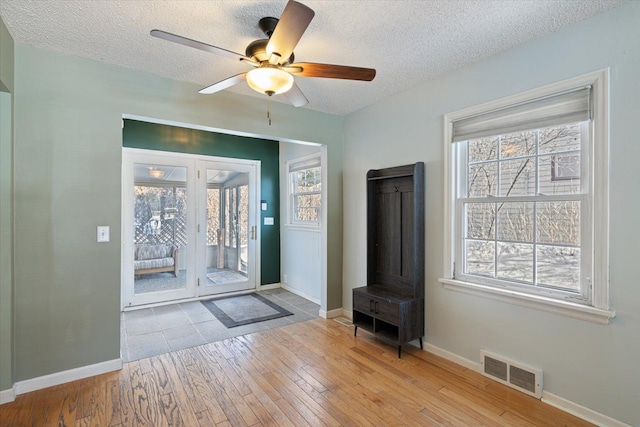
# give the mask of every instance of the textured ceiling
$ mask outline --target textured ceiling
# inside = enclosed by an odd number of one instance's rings
[[[378,76],[371,82],[296,77],[296,81],[310,102],[305,108],[341,115],[355,111],[388,96],[408,89],[418,83],[444,74],[619,5],[624,0],[510,0],[354,1],[300,0],[315,11],[316,15],[295,50],[296,61],[330,63],[375,68]],[[0,0],[0,15],[16,42],[119,65],[205,86],[250,69],[246,64],[151,37],[149,31],[156,28],[244,54],[245,47],[252,41],[264,37],[256,25],[263,16],[279,17],[287,1],[235,0],[222,1],[98,0]],[[228,90],[253,96],[262,96],[242,84]],[[276,96],[276,101],[287,102],[280,96]]]

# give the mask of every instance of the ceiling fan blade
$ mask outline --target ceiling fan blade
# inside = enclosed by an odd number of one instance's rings
[[[305,96],[294,81],[292,88],[288,91],[282,94],[289,100],[292,105],[296,107],[300,107],[305,105],[309,102]]]
[[[259,65],[245,56],[225,49],[197,41],[160,30],[155,29],[150,32],[151,36],[197,49],[226,57],[235,60],[246,61],[256,65]]]
[[[223,80],[204,88],[199,91],[200,94],[210,94],[226,89],[242,82],[246,81],[246,73],[242,73],[237,75],[236,75]]]
[[[276,54],[280,57],[277,63],[283,63],[287,61],[316,13],[312,9],[296,1],[290,0],[287,4],[270,39],[266,49],[268,55]]]
[[[292,64],[282,69],[295,75],[306,77],[314,77],[329,78],[353,80],[372,81],[377,73],[375,69],[328,64],[311,63],[302,62]]]

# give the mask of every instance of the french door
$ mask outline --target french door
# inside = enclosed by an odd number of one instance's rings
[[[257,202],[259,198],[259,162],[239,159],[231,159],[132,149],[124,148],[123,153],[123,222],[122,299],[124,307],[195,298],[208,295],[255,289],[259,281],[256,273],[259,262],[257,250],[259,238]]]
[[[247,164],[224,162],[199,161],[198,174],[204,185],[200,186],[201,200],[206,200],[206,204],[201,206],[200,218],[205,220],[200,222],[201,232],[198,236],[200,240],[199,247],[207,249],[199,252],[200,259],[198,281],[200,295],[218,294],[255,288],[257,227],[257,221],[251,221],[257,214],[256,203],[250,203],[256,200],[256,186],[250,183],[255,180],[256,167],[252,164]]]

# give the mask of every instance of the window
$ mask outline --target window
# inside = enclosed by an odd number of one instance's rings
[[[288,164],[289,186],[289,223],[293,225],[312,225],[316,226],[320,224],[321,200],[321,172],[320,157],[314,156],[293,161]]]
[[[580,158],[579,154],[564,154],[566,155],[552,156],[551,159],[551,180],[555,181],[579,179],[580,165]]]
[[[608,311],[608,243],[606,93],[606,72],[576,78],[556,85],[445,116],[448,186],[447,225],[447,278],[441,280],[447,287],[495,297],[605,324],[615,314]]]
[[[206,243],[209,246],[214,246],[221,245],[222,236],[220,234],[220,195],[221,191],[218,184],[208,184],[206,191],[207,226]]]

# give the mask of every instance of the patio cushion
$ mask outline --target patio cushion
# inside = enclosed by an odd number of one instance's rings
[[[160,259],[174,256],[173,255],[173,245],[159,244],[145,244],[143,245],[136,245],[134,259],[138,261],[143,260],[149,260]]]
[[[154,259],[138,260],[134,261],[134,269],[137,270],[152,269],[156,268],[169,267],[174,265],[174,258],[170,257],[164,258],[158,258]]]

